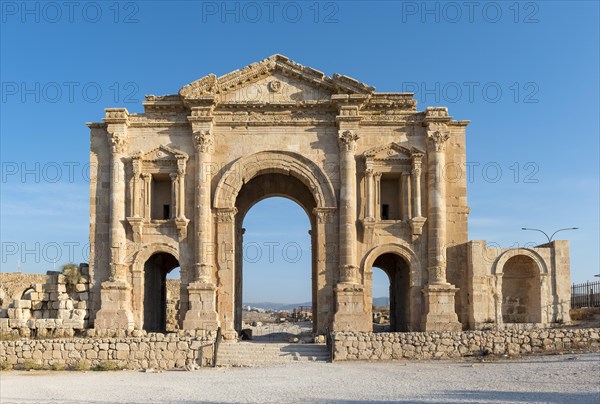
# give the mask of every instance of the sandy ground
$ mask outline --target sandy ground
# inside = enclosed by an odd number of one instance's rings
[[[340,363],[305,363],[257,368],[230,368],[204,369],[193,372],[176,371],[159,373],[147,373],[131,371],[78,373],[38,371],[34,372],[3,372],[0,376],[0,400],[1,404],[18,403],[195,403],[199,402],[272,403],[303,402],[326,403],[392,402],[409,403],[600,403],[600,354],[568,354],[542,357],[530,357],[518,360],[480,363],[440,361],[370,363],[366,362]]]

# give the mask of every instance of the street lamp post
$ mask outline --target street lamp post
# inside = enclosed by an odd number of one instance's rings
[[[531,228],[527,228],[523,227],[522,230],[531,231],[536,231],[540,232],[545,235],[549,243],[551,242],[553,238],[558,232],[570,230],[577,230],[578,228],[579,227],[565,228],[556,230],[551,236],[548,236],[548,234],[542,230],[540,229]]]

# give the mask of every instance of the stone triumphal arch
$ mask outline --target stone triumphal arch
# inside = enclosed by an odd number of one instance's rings
[[[568,320],[568,244],[561,241],[529,249],[520,262],[507,258],[513,250],[489,248],[484,242],[468,241],[466,175],[465,131],[469,121],[453,120],[445,107],[428,107],[420,112],[411,93],[384,93],[344,75],[328,76],[278,54],[218,78],[211,74],[183,87],[174,95],[146,96],[142,114],[133,114],[122,108],[108,108],[103,122],[91,123],[91,243],[90,272],[92,276],[90,319],[97,329],[164,329],[165,274],[179,265],[181,277],[179,329],[213,331],[220,327],[225,338],[235,338],[241,326],[242,255],[243,219],[251,206],[270,196],[283,196],[297,202],[307,213],[311,227],[314,334],[345,330],[372,331],[371,277],[373,265],[383,269],[390,279],[392,326],[396,331],[478,328],[486,324],[543,323]],[[448,166],[453,166],[453,176],[444,175]]]

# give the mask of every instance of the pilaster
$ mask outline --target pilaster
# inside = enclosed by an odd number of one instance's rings
[[[214,99],[209,97],[191,108],[191,115],[187,117],[190,122],[195,150],[195,161],[196,167],[195,176],[194,247],[194,262],[193,281],[188,285],[189,305],[183,324],[183,329],[193,329],[216,330],[219,324],[216,306],[216,289],[214,277],[214,264],[213,231],[211,205],[211,182],[210,167],[214,150],[213,119],[212,113],[214,106]]]
[[[127,279],[127,267],[124,261],[126,244],[125,218],[125,171],[124,160],[127,150],[127,130],[129,123],[127,110],[123,108],[106,109],[106,119],[108,139],[111,152],[109,204],[110,202],[110,228],[109,232],[110,254],[110,272],[109,279],[101,284],[101,307],[96,315],[95,327],[101,329],[134,329],[134,321],[131,306],[131,287]]]
[[[356,157],[357,143],[359,139],[360,106],[368,98],[364,96],[338,95],[331,98],[337,103],[339,113],[337,117],[340,170],[339,234],[339,281],[335,289],[336,302],[333,329],[337,331],[349,330],[362,331],[371,331],[371,320],[364,304],[364,287],[359,277],[359,270],[356,257],[357,243],[357,182]]]
[[[428,283],[423,291],[426,311],[422,321],[422,328],[426,331],[457,331],[462,328],[455,310],[455,295],[458,289],[446,281],[446,228],[447,224],[446,207],[446,186],[443,172],[446,162],[445,155],[446,145],[450,135],[446,125],[451,119],[447,114],[446,108],[427,108],[425,121],[426,129],[428,177]]]

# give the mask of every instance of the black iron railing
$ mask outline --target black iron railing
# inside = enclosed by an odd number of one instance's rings
[[[600,307],[600,281],[592,282],[588,282],[580,284],[573,284],[571,287],[571,308],[594,307]]]

